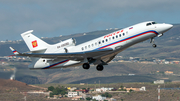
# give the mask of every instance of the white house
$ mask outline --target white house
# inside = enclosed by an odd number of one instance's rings
[[[68,92],[68,97],[75,97],[79,95],[79,93],[77,92]]]
[[[153,82],[155,83],[153,84],[164,84],[164,80],[157,80]]]
[[[105,97],[103,97],[100,95],[96,96],[94,96],[91,98],[99,101],[103,101],[107,98]]]
[[[101,87],[103,88],[97,88],[96,91],[99,92],[103,92],[110,91],[114,88],[107,88]]]
[[[146,87],[144,86],[139,89],[141,91],[146,91]]]

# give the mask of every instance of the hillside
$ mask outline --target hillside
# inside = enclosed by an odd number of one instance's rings
[[[24,96],[22,92],[26,92],[30,90],[40,90],[40,89],[33,87],[30,86],[25,83],[19,81],[6,79],[0,79],[0,101],[20,101],[24,99],[21,99],[25,97]],[[37,100],[37,97],[36,96],[32,97],[31,95],[31,99],[34,100],[34,99]],[[30,99],[29,96],[28,99]]]
[[[26,91],[33,90],[37,90],[37,88],[32,87],[27,84],[16,80],[2,79],[0,77],[0,92],[8,91],[7,90],[7,89],[11,91],[11,90],[16,91]]]
[[[179,81],[180,69],[180,65],[178,64],[168,64],[170,65],[162,64],[151,64],[133,63],[127,62],[129,63],[124,62],[120,63],[109,63],[111,64],[105,66],[103,71],[101,72],[97,71],[94,65],[89,70],[85,70],[80,67],[69,68],[63,69],[59,69],[39,70],[30,70],[27,68],[27,64],[25,65],[24,66],[22,61],[18,66],[14,65],[17,69],[16,76],[16,80],[27,83],[28,84],[36,84],[59,83],[63,84],[76,83],[84,82],[85,83],[94,83],[96,80],[98,83],[99,79],[102,83],[108,83],[127,82],[151,82],[158,79],[169,78],[164,80],[169,81]],[[175,75],[167,75],[160,73],[155,72],[157,71],[163,72],[166,71],[173,71]],[[0,78],[8,78],[12,75],[7,75],[12,73],[8,72],[0,72],[4,74],[0,76]],[[133,76],[128,76],[128,74],[136,74]]]

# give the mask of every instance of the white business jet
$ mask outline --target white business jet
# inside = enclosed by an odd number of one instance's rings
[[[162,36],[163,34],[164,33],[173,27],[173,25],[164,23],[162,24],[157,23],[153,21],[148,21],[146,22],[140,23],[111,33],[92,40],[86,42],[81,44],[77,45],[75,39],[72,38],[53,45],[48,44],[35,36],[32,34],[33,30],[31,30],[21,34],[21,35],[28,47],[30,51],[31,52],[21,53],[17,51],[11,47],[10,48],[16,56],[27,56],[31,58],[32,59],[32,63],[28,66],[30,69],[49,69],[64,68],[77,66],[82,65],[83,69],[88,69],[90,68],[90,64],[92,64],[96,65],[96,69],[99,71],[103,71],[103,65],[107,65],[107,63],[111,61],[117,54],[131,46],[140,42],[150,39],[150,42],[155,49],[156,45],[154,42],[154,38]]]

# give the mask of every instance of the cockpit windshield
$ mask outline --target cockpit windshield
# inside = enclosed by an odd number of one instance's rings
[[[157,24],[156,22],[150,22],[145,25],[147,26]]]
[[[152,22],[152,24],[158,24],[156,22]]]
[[[151,23],[147,23],[146,26],[152,25],[151,24]]]

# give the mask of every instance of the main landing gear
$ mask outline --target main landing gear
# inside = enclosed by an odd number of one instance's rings
[[[151,38],[150,43],[153,43],[152,46],[154,48],[158,47],[157,46],[154,42],[154,38]]]
[[[85,69],[89,69],[90,67],[89,63],[85,63],[81,66]]]
[[[97,65],[96,69],[99,71],[102,71],[104,69],[103,65]]]
[[[103,65],[97,65],[96,68],[98,71],[102,71],[104,69]],[[85,69],[89,69],[90,67],[89,63],[85,63],[81,66]]]

